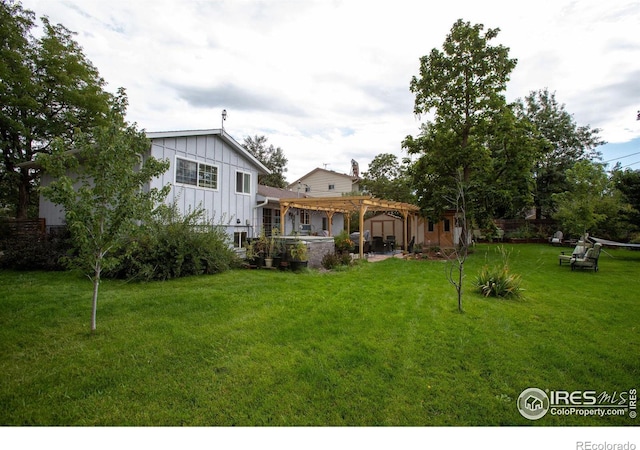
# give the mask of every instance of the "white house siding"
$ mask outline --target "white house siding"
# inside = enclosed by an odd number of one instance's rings
[[[253,209],[256,197],[258,172],[254,165],[216,135],[165,137],[152,139],[151,155],[159,159],[169,159],[170,169],[160,177],[152,181],[152,187],[161,187],[171,182],[172,189],[166,200],[167,205],[175,202],[183,214],[200,205],[207,212],[208,218],[216,224],[229,224],[231,231],[244,231],[253,221]],[[215,166],[218,170],[218,188],[214,189],[179,184],[175,182],[176,157]],[[238,171],[251,174],[251,185],[249,194],[236,193],[236,175]]]
[[[65,214],[64,209],[59,205],[53,203],[47,199],[43,195],[39,195],[39,217],[44,218],[45,220],[46,226],[60,226],[65,224]],[[41,177],[41,186],[46,187],[53,181],[51,176],[44,172]]]
[[[237,232],[246,232],[255,226],[253,214],[256,203],[258,173],[269,173],[267,169],[248,153],[228,135],[224,132],[224,139],[220,137],[221,130],[193,131],[149,133],[152,142],[150,153],[155,158],[168,160],[170,164],[169,170],[150,182],[149,188],[161,188],[169,183],[172,188],[166,200],[166,204],[176,203],[183,214],[200,206],[207,212],[209,220],[216,224],[226,224],[230,236]],[[207,164],[218,168],[218,188],[214,189],[179,184],[175,182],[176,157]],[[64,225],[64,214],[63,209],[40,196],[40,216],[46,219],[47,226]],[[250,194],[236,193],[236,174],[237,170],[251,175]],[[42,177],[42,185],[46,187],[51,181],[51,177],[45,173]]]

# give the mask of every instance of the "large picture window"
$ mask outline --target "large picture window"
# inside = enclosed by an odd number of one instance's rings
[[[177,158],[176,161],[176,172],[175,179],[176,183],[185,184],[212,189],[218,189],[218,168],[215,166],[188,160]]]
[[[242,172],[236,172],[236,192],[238,193],[251,194],[251,174]]]

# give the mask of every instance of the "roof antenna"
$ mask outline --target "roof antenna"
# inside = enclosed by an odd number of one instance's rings
[[[223,109],[222,111],[222,115],[221,128],[223,132],[224,130],[224,122],[225,122],[227,117],[227,113],[226,109]]]

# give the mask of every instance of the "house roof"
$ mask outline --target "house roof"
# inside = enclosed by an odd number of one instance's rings
[[[353,176],[321,168],[316,168],[304,175],[294,182],[289,184],[289,187],[295,186],[298,182],[307,178],[311,176],[317,172],[324,172],[336,176],[347,178],[351,180],[353,184],[354,183],[358,182],[361,178]]]
[[[237,151],[255,164],[261,173],[266,174],[271,174],[271,171],[254,156],[223,129],[204,129],[202,130],[185,130],[173,131],[147,132],[146,134],[149,139],[155,139],[181,137],[217,135],[226,143]]]
[[[295,194],[291,190],[273,187],[259,184],[258,187],[258,195],[260,196],[274,198],[289,198]],[[301,194],[301,198],[306,198],[307,196],[305,193]]]
[[[148,139],[154,139],[196,136],[217,135],[226,143],[252,162],[258,167],[258,171],[264,174],[269,174],[272,172],[265,166],[247,150],[241,145],[230,135],[222,129],[207,129],[205,130],[191,130],[173,131],[151,132],[145,132]],[[32,168],[40,168],[40,165],[37,160],[22,163],[18,165],[19,167]],[[71,150],[67,153],[73,154],[78,152],[78,150]]]

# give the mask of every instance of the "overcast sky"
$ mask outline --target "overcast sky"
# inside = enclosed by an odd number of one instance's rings
[[[287,179],[290,183],[319,166],[347,174],[354,158],[363,172],[376,154],[392,153],[402,158],[401,140],[419,132],[420,121],[412,114],[414,97],[409,90],[410,77],[418,74],[420,57],[441,46],[457,18],[502,30],[492,44],[504,44],[518,61],[506,93],[509,101],[523,97],[533,90],[548,88],[579,124],[601,129],[601,137],[611,144],[600,148],[606,161],[640,151],[640,122],[635,119],[640,106],[640,1],[610,0],[541,0],[526,3],[495,1],[321,0],[238,0],[218,1],[200,0],[21,0],[24,6],[77,33],[76,39],[113,92],[125,86],[130,100],[129,119],[148,131],[220,128],[223,108],[229,113],[224,129],[242,144],[245,136],[266,135],[269,144],[282,148],[289,161]],[[640,161],[640,154],[619,160],[624,166]],[[629,167],[640,170],[640,163]]]

